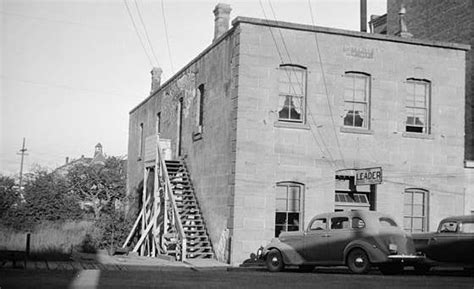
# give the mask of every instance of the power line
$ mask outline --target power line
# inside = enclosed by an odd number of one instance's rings
[[[153,56],[158,66],[160,66],[159,63],[158,58],[157,58],[148,34],[145,23],[144,24],[143,18],[140,11],[137,0],[134,0],[135,5],[137,10],[138,15],[144,30],[145,36],[149,45]]]
[[[123,0],[124,4],[125,4],[126,8],[131,20],[133,26],[136,34],[139,40],[145,54],[148,60],[151,67],[154,67],[153,62],[146,49],[142,39],[140,36],[138,29],[134,20],[130,9],[128,5],[127,0]]]
[[[330,150],[326,144],[323,137],[320,132],[317,128],[317,124],[308,105],[306,108],[314,124],[318,134],[324,147],[325,148],[330,159],[331,165],[336,168],[335,160]],[[281,29],[278,29],[286,54],[290,63],[293,63],[292,59],[287,46],[283,35]],[[270,27],[269,29],[271,34],[274,41],[275,46],[280,57],[281,62],[283,62],[283,57],[281,52],[278,47],[276,40]],[[310,129],[312,135],[322,154],[324,155],[326,153],[323,150],[321,145],[317,139],[314,133],[313,129]],[[285,70],[294,93],[297,94],[291,80],[291,72]],[[277,21],[276,15],[270,0],[268,0],[273,16],[274,20]],[[261,0],[259,0],[265,19],[268,20]],[[299,86],[304,86],[299,81],[298,77],[296,76],[296,80]],[[311,128],[311,123],[308,122],[308,124]]]
[[[313,33],[315,41],[316,41],[316,46],[318,54],[319,63],[320,63],[322,77],[323,83],[325,90],[326,97],[333,127],[334,133],[336,140],[336,141],[344,166],[346,166],[343,153],[340,145],[339,138],[336,131],[336,127],[332,110],[331,104],[329,98],[329,94],[327,86],[325,74],[320,51],[319,44],[317,36],[317,33]],[[310,0],[308,0],[308,1],[312,24],[315,26],[311,3]]]
[[[164,0],[161,0],[161,4],[163,20],[164,23],[165,35],[167,43],[168,57],[169,57],[172,74],[174,74],[174,67],[171,54],[170,43],[168,33],[166,17],[165,12],[164,4]]]

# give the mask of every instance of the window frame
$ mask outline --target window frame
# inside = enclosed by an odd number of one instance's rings
[[[304,206],[304,184],[296,182],[290,182],[287,181],[283,182],[279,182],[276,184],[275,197],[275,219],[274,226],[275,224],[274,233],[276,238],[282,232],[288,232],[288,228],[295,225],[289,224],[289,214],[298,214],[297,225],[298,229],[293,231],[300,231],[300,232],[304,230],[304,226],[303,222],[304,218],[303,213],[304,209],[303,204]],[[290,198],[289,197],[289,189],[296,186],[299,190],[299,199],[291,199],[294,200],[298,200],[298,211],[290,211],[288,207]],[[286,187],[286,199],[279,198],[277,191],[279,187]],[[278,211],[278,200],[285,200],[286,204],[286,211]],[[283,213],[285,214],[285,223],[278,223],[278,215]],[[284,227],[280,230],[277,229],[282,226]]]
[[[306,124],[307,97],[307,77],[308,75],[307,68],[304,66],[296,64],[290,64],[281,64],[278,69],[278,99],[277,118],[277,122],[283,124],[298,125],[302,125]],[[292,107],[295,107],[293,100],[293,98],[300,98],[301,108],[300,119],[291,119],[291,109],[289,109],[288,116],[287,118],[280,117],[280,113],[286,106],[280,107],[280,100],[284,97],[286,103],[287,97],[291,97],[291,101]],[[302,83],[300,84],[297,78],[298,85],[302,86],[301,90],[302,94],[301,95],[297,94],[292,84],[291,79],[291,75],[293,71],[297,72],[301,72],[302,78]],[[281,90],[282,76],[283,72],[287,77],[290,85],[293,89],[293,94],[290,92],[284,92]]]
[[[138,161],[141,161],[143,157],[143,153],[144,147],[143,149],[144,143],[144,124],[143,122],[139,124],[139,135],[138,152]]]
[[[343,90],[344,88],[343,97],[343,109],[342,124],[342,128],[346,129],[364,131],[370,131],[371,127],[371,92],[372,78],[370,74],[365,72],[357,71],[346,71],[343,76],[344,80]],[[353,112],[356,104],[363,105],[365,106],[365,119],[363,119],[362,126],[355,126],[355,116],[353,116],[352,125],[346,124],[346,104],[351,103]],[[354,79],[358,78],[366,80],[365,91],[365,101],[360,101],[355,99],[355,84]],[[353,80],[352,90],[352,100],[346,100],[345,92],[347,88],[346,86],[346,82],[349,77]]]
[[[404,132],[411,135],[418,135],[422,136],[427,135],[431,135],[431,103],[432,85],[431,81],[427,79],[411,78],[407,78],[405,82],[406,88],[404,119]],[[425,105],[422,107],[415,105],[409,107],[408,98],[410,92],[409,88],[413,85],[412,91],[416,90],[416,85],[425,85],[425,90],[424,101]],[[407,120],[409,116],[408,111],[409,109],[414,110],[418,110],[423,109],[424,111],[425,122],[422,126],[413,124],[409,127],[416,128],[422,128],[422,132],[412,131],[408,131],[408,124]],[[416,104],[415,98],[415,94],[413,91],[413,104]],[[413,113],[412,117],[414,122],[416,122],[416,117]]]
[[[403,227],[405,231],[410,232],[425,232],[429,231],[429,191],[419,188],[408,188],[404,190],[403,199],[404,197],[403,204],[404,208],[403,209]],[[422,194],[422,215],[414,215],[414,207],[418,205],[414,202],[415,194]],[[414,219],[422,219],[422,224],[421,231],[414,228]],[[406,197],[405,197],[407,193],[411,194],[411,200],[410,204],[406,204]],[[411,213],[408,215],[405,210],[407,205],[411,205]],[[410,228],[406,228],[406,221],[408,218],[410,221]]]

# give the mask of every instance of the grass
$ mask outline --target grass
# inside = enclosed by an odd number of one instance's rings
[[[77,222],[53,223],[52,222],[44,223],[37,226],[31,231],[30,248],[30,253],[31,259],[61,260],[69,257],[73,250],[78,250],[82,245],[87,236],[93,229],[93,224],[89,221],[81,221]],[[0,250],[10,250],[25,251],[26,247],[26,238],[27,232],[14,230],[6,228],[0,228]]]

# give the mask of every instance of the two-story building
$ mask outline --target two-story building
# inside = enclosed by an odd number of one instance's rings
[[[432,230],[442,217],[466,211],[463,191],[465,55],[469,47],[464,45],[350,31],[291,23],[241,17],[235,18],[228,30],[230,6],[219,4],[216,8],[216,32],[214,42],[169,80],[159,86],[155,83],[152,94],[130,112],[128,163],[128,188],[130,196],[143,187],[148,138],[159,132],[161,138],[170,140],[171,158],[181,159],[186,163],[204,221],[218,259],[234,264],[239,264],[281,231],[303,230],[314,214],[328,211],[357,209],[382,211],[393,215],[401,226],[412,232]]]

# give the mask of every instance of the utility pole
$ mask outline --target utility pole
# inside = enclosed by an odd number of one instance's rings
[[[21,155],[21,165],[20,169],[19,184],[19,191],[23,190],[22,189],[22,180],[23,170],[24,156],[29,154],[26,153],[27,150],[25,146],[25,138],[23,138],[23,143],[22,148],[21,148],[19,153],[17,153],[17,155]]]

